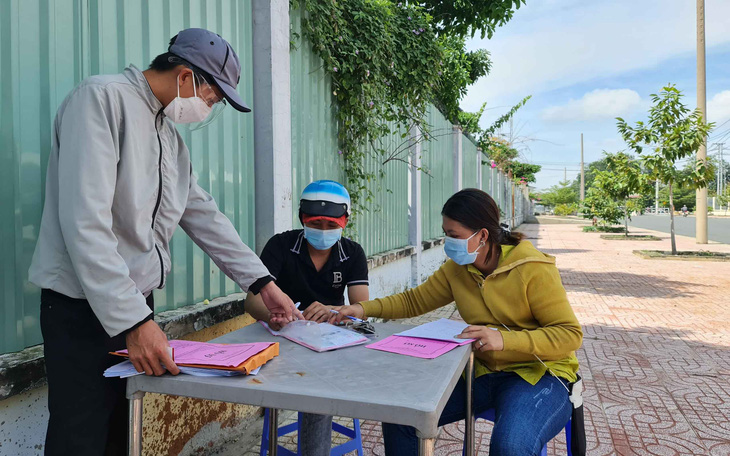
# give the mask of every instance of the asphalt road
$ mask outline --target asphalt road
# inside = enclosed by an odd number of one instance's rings
[[[645,215],[632,217],[629,225],[634,227],[654,230],[667,233],[670,233],[670,218],[668,214],[660,215]],[[710,217],[708,220],[708,238],[713,241],[730,244],[730,217],[726,218],[716,218]],[[696,221],[694,216],[683,217],[681,216],[675,216],[675,233],[681,235],[695,237],[695,227]]]

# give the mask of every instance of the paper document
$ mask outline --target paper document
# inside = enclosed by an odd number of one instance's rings
[[[274,331],[264,322],[260,322],[271,334],[284,337],[289,340],[296,343],[318,352],[322,352],[362,344],[370,341],[367,337],[350,330],[332,325],[328,323],[317,323],[309,321],[298,320],[287,324],[279,331]]]
[[[466,323],[443,318],[438,320],[418,326],[414,328],[395,334],[397,336],[405,336],[452,342],[460,345],[464,345],[472,342],[476,339],[461,339],[454,337],[462,332],[465,328],[470,326]]]
[[[449,342],[430,339],[417,338],[405,336],[397,336],[393,335],[377,342],[366,346],[367,348],[410,356],[428,359],[432,359],[437,357],[452,350],[460,345],[453,342]]]
[[[238,366],[253,356],[269,347],[273,343],[265,342],[242,344],[217,344],[211,343],[180,340],[170,340],[169,343],[174,350],[174,362],[177,364],[194,364],[207,366],[228,368]],[[117,353],[127,353],[127,350],[122,350]]]
[[[241,372],[215,369],[211,369],[190,367],[178,366],[182,374],[203,377],[228,377],[245,375]],[[132,363],[128,360],[127,360],[110,367],[103,373],[104,377],[113,378],[111,377],[127,378],[132,376],[144,374],[144,372],[137,372]],[[256,375],[260,371],[261,367],[260,366],[247,375]]]
[[[144,372],[137,372],[133,364],[128,360],[122,362],[108,368],[104,371],[103,375],[110,378],[114,377],[125,378],[137,375],[144,374]]]

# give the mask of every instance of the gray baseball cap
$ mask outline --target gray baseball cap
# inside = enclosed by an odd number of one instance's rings
[[[229,104],[235,109],[241,112],[250,112],[251,110],[244,102],[236,90],[240,78],[241,66],[237,55],[228,42],[218,35],[208,30],[197,28],[189,28],[179,32],[174,43],[169,47],[168,51],[185,60],[211,76],[216,84],[223,93]]]

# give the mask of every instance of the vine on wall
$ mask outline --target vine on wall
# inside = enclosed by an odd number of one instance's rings
[[[315,53],[322,59],[325,71],[331,76],[338,124],[339,153],[344,157],[346,184],[350,191],[354,215],[363,211],[364,203],[372,201],[373,195],[367,184],[379,176],[364,167],[367,154],[387,157],[386,162],[393,159],[393,153],[382,149],[379,139],[399,132],[406,145],[409,131],[416,126],[429,138],[429,127],[425,122],[427,106],[432,102],[441,108],[452,123],[459,122],[458,100],[466,93],[466,87],[488,72],[490,64],[488,53],[483,50],[467,52],[464,40],[465,30],[481,30],[488,27],[490,37],[494,27],[506,21],[523,0],[480,0],[500,7],[490,9],[490,14],[476,16],[469,20],[459,19],[460,27],[431,16],[428,11],[437,11],[439,2],[431,1],[425,4],[384,0],[291,0],[291,7],[303,9],[302,32],[311,43]],[[471,18],[469,11],[464,10],[462,16]],[[450,27],[455,33],[449,35]]]

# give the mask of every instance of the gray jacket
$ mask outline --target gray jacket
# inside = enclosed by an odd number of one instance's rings
[[[243,243],[231,222],[219,210],[213,198],[199,186],[193,174],[188,149],[172,123],[164,116],[162,104],[154,95],[141,71],[132,66],[119,75],[94,76],[85,80],[66,97],[57,112],[47,173],[45,201],[39,236],[29,273],[31,282],[40,287],[50,289],[73,298],[87,299],[107,333],[112,336],[122,333],[150,316],[144,297],[154,289],[164,287],[166,275],[171,267],[169,243],[178,224],[213,260],[223,272],[245,290],[269,273],[257,256]]]

